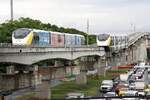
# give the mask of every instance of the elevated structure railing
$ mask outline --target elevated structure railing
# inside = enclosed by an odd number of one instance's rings
[[[136,32],[138,33],[133,33],[135,34],[129,35],[128,47],[129,46],[133,44],[139,39],[144,36],[150,34],[147,32]]]
[[[127,48],[133,44],[137,41],[142,37],[146,35],[150,34],[149,32],[138,32],[128,35],[128,41],[126,43],[115,45],[116,46],[111,46],[112,50],[114,51],[118,51],[122,49]]]

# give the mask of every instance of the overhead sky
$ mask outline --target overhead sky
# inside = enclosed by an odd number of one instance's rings
[[[67,27],[71,28],[75,28],[79,30],[84,31],[86,32],[87,20],[88,18],[89,20],[89,32],[92,33],[116,32],[128,32],[133,31],[135,26],[135,31],[150,31],[150,0],[13,0],[14,2],[14,19],[17,19],[21,17],[29,17],[35,19],[41,20],[42,22],[47,23],[55,24],[59,26]],[[10,19],[10,0],[0,0],[0,23],[5,22],[5,21]]]

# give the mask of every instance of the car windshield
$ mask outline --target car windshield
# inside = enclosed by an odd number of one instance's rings
[[[14,37],[20,39],[24,38],[29,34],[30,30],[26,29],[19,29],[15,31],[14,32]]]
[[[103,83],[100,85],[106,85],[111,86],[111,84],[107,83]]]

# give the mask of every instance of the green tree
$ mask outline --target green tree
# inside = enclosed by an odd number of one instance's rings
[[[20,20],[15,20],[12,22],[13,21],[8,21],[4,23],[0,24],[0,43],[4,42],[7,43],[11,43],[11,36],[14,30],[18,29],[19,28],[31,28],[44,30],[51,31],[55,31],[67,33],[76,34],[80,34],[85,36],[86,38],[86,33],[83,32],[73,28],[69,28],[59,27],[56,25],[52,25],[49,23],[45,24],[47,23],[42,23],[41,21],[32,19],[30,18],[25,18],[21,17],[21,18],[18,19]],[[89,36],[89,44],[97,43],[96,42],[95,40],[96,40],[95,36]]]

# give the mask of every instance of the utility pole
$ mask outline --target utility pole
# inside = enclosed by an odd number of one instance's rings
[[[131,28],[132,30],[130,31],[136,32],[136,25],[132,23],[131,24]]]
[[[11,17],[11,21],[13,21],[13,0],[10,0],[10,9]]]
[[[89,43],[89,39],[88,35],[89,31],[89,19],[87,19],[87,46]]]

